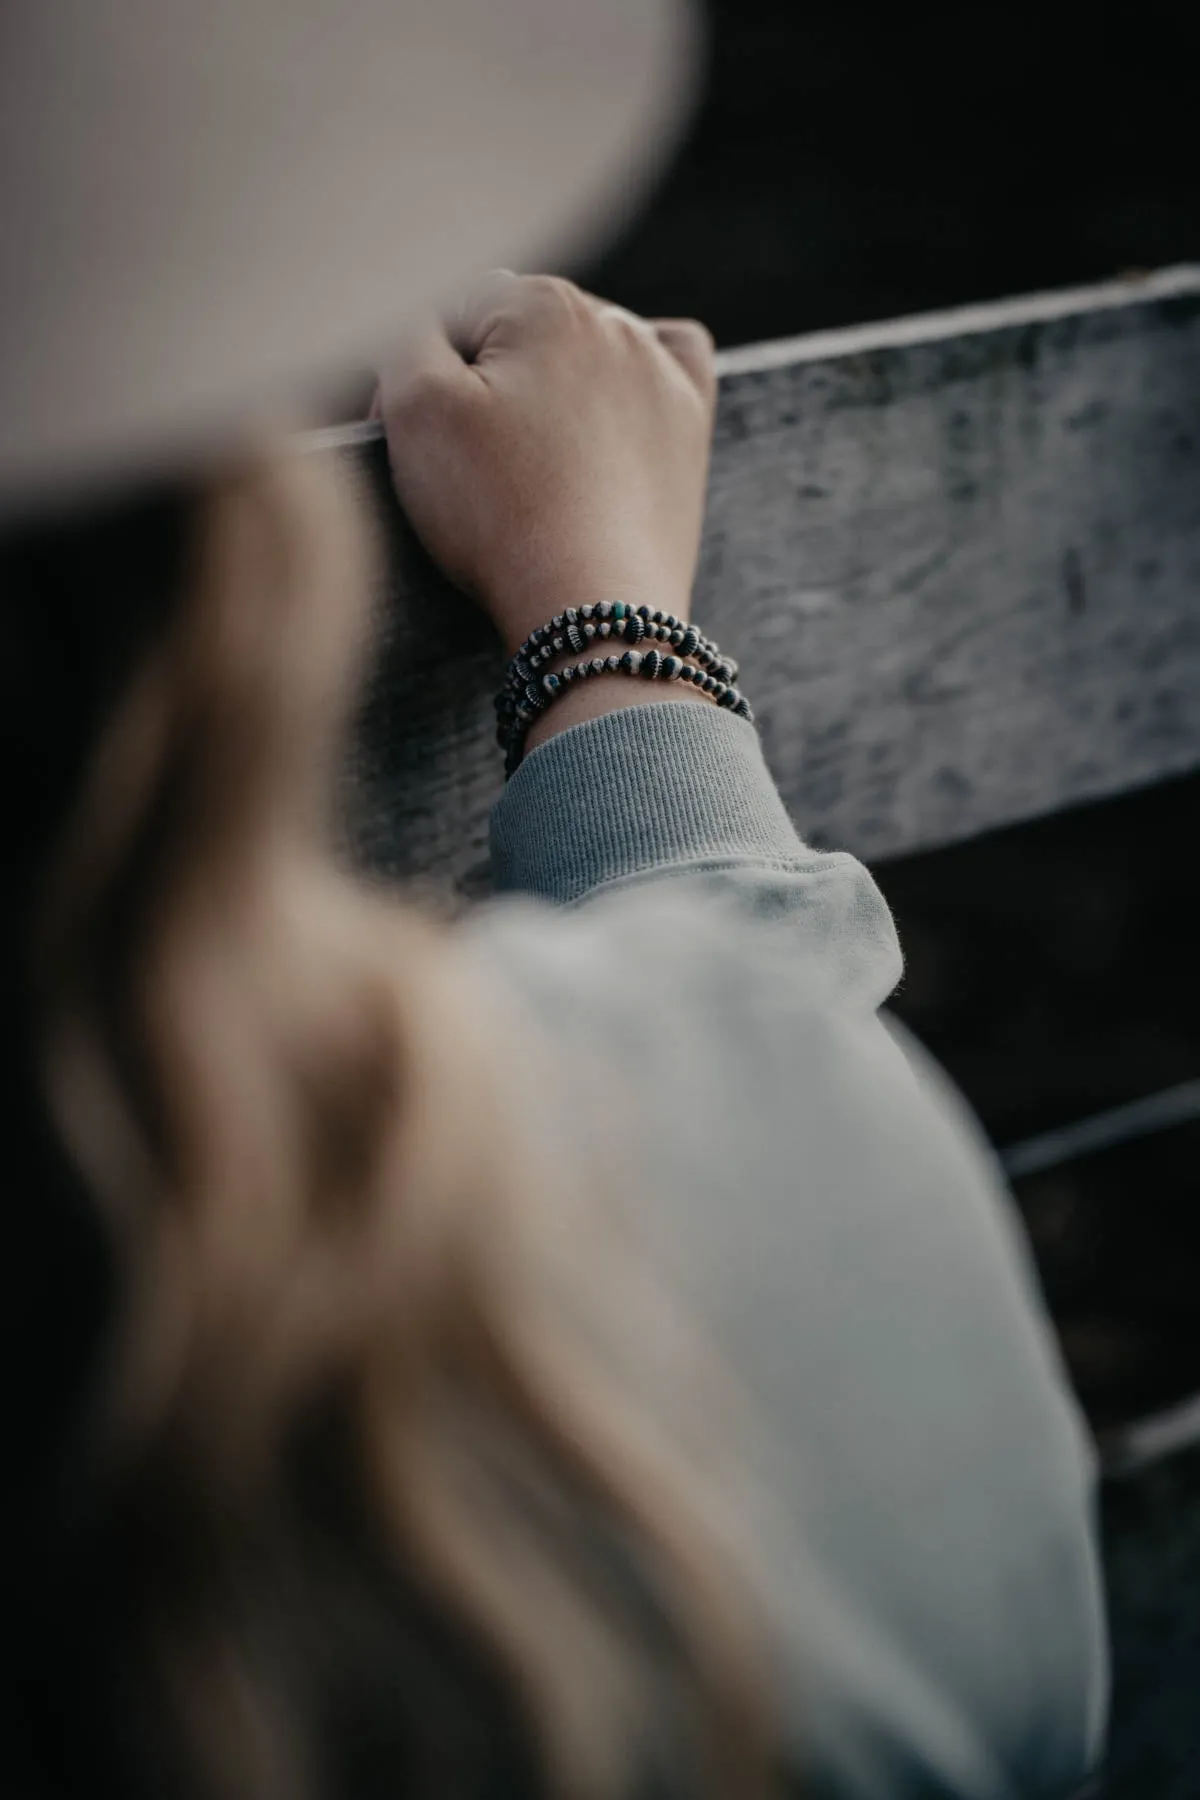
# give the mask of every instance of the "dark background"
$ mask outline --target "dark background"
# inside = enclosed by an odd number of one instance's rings
[[[1157,3],[1106,9],[1057,3],[947,7],[715,0],[707,87],[686,144],[649,208],[600,263],[577,272],[586,285],[648,315],[697,314],[725,345],[1063,286],[1200,258],[1200,9]],[[957,1077],[999,1145],[1200,1074],[1200,777],[877,869],[898,916],[909,968],[896,1006]],[[1200,1389],[1200,1126],[1182,1127],[1018,1183],[1018,1192],[1073,1376],[1093,1423],[1102,1430]]]
[[[599,265],[579,272],[587,285],[647,314],[702,316],[722,346],[1091,281],[1200,258],[1200,9],[1178,5],[909,6],[715,0],[709,86],[686,147],[648,212]],[[955,1075],[999,1146],[1200,1074],[1200,775],[876,869],[896,913],[909,964],[897,1008]],[[1200,1389],[1200,1123],[1091,1155],[1017,1184],[1017,1192],[1071,1376],[1100,1434]],[[1103,1800],[1195,1800],[1200,1794],[1200,1445],[1133,1473],[1108,1476],[1099,1493],[1115,1684]]]
[[[717,0],[708,6],[713,43],[705,93],[686,145],[648,211],[587,280],[646,314],[697,313],[725,345],[1093,280],[1200,256],[1197,208],[1199,13],[1187,4],[1098,5],[884,6],[848,0]]]

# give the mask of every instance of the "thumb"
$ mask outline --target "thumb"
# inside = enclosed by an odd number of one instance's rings
[[[496,326],[520,310],[529,284],[511,270],[497,268],[477,278],[462,294],[457,304],[448,309],[445,320],[445,329],[449,340],[460,356],[468,363],[475,362]]]
[[[378,385],[370,416],[389,422],[425,396],[448,397],[466,389],[474,378],[451,341],[444,324],[436,314],[428,313],[411,324],[378,372]]]

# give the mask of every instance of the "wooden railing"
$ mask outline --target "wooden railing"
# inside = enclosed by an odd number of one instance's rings
[[[804,836],[878,861],[1200,766],[1200,267],[722,353],[715,449],[694,616],[739,658],[775,776]],[[313,438],[314,450],[350,458],[387,524],[392,548],[389,592],[381,600],[381,638],[356,761],[361,850],[373,867],[472,894],[486,889],[486,815],[502,783],[490,701],[503,665],[486,624],[430,567],[391,503],[378,429],[353,426]]]

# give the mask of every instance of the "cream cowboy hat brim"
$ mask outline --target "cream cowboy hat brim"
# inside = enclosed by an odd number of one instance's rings
[[[393,340],[398,326],[478,269],[572,254],[615,225],[661,162],[686,109],[697,62],[695,25],[682,0],[22,0],[0,10],[0,492],[4,504],[81,479],[200,453],[305,383],[364,364]]]

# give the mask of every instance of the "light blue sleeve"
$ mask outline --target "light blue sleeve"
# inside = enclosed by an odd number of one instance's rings
[[[980,1130],[942,1073],[880,1010],[902,968],[892,919],[875,883],[853,856],[810,851],[787,818],[751,726],[707,706],[672,702],[617,712],[562,733],[532,753],[509,784],[493,818],[492,849],[499,900],[480,910],[467,930],[554,1042],[563,1070],[608,1063],[634,1096],[652,1097],[653,1122],[638,1139],[647,1217],[679,1283],[723,1347],[766,1424],[784,1525],[772,1551],[771,1597],[797,1723],[795,1748],[811,1791],[856,1800],[923,1794],[987,1800],[1067,1792],[1087,1774],[1101,1748],[1109,1678],[1094,1519],[1095,1462],[1041,1304],[1017,1217]]]

